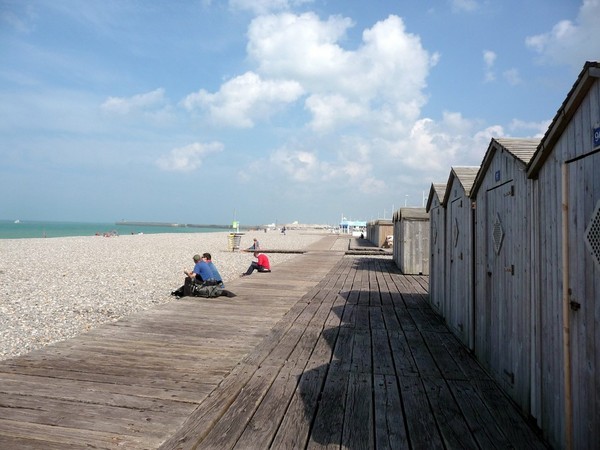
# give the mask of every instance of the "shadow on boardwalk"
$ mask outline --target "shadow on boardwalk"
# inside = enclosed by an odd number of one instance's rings
[[[305,423],[311,424],[307,447],[341,447],[346,449],[397,448],[546,448],[494,383],[452,335],[428,305],[424,277],[403,277],[389,261],[362,258],[354,261],[355,279],[361,288],[340,292],[342,303],[330,309],[339,320],[338,325],[324,328],[321,336],[331,352],[329,362],[307,369],[298,379],[298,391],[304,406]],[[272,442],[275,449],[293,442],[276,441]]]

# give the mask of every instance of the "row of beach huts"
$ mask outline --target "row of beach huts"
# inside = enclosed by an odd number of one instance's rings
[[[449,328],[471,351],[525,414],[536,422],[552,448],[583,449],[600,448],[600,63],[587,62],[542,139],[493,138],[479,167],[452,167],[447,182],[432,183],[426,208],[400,208],[391,220],[368,224],[368,229],[385,228],[378,236],[393,230],[394,242],[393,259],[403,273],[429,274],[430,303],[445,320]]]

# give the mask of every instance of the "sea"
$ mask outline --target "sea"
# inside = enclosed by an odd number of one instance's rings
[[[231,228],[224,227],[184,226],[174,226],[167,224],[158,224],[138,223],[124,224],[119,222],[109,223],[63,222],[19,220],[0,220],[0,239],[50,238],[77,236],[89,236],[110,234],[117,235],[172,233],[203,233],[231,231]]]

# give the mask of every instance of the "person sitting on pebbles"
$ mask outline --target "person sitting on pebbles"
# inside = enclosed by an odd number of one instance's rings
[[[246,272],[241,275],[243,276],[247,276],[252,274],[255,270],[261,272],[271,272],[269,258],[265,254],[255,250],[253,253],[254,257],[257,258],[257,261],[252,261],[249,267]]]
[[[260,249],[260,245],[258,239],[254,237],[252,246],[251,246],[247,249],[244,251],[256,251]]]

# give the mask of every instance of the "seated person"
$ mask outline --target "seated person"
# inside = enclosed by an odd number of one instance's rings
[[[219,285],[223,288],[224,288],[224,284],[222,280],[222,278],[213,262],[212,261],[212,257],[210,253],[203,253],[202,257],[208,266],[211,273],[211,277],[210,278],[215,281],[214,282],[215,285]],[[212,283],[209,280],[208,284]]]
[[[258,238],[254,238],[253,240],[253,244],[252,246],[247,249],[249,250],[258,250],[260,249],[260,245],[257,239]]]
[[[254,270],[258,270],[260,272],[271,272],[270,267],[270,261],[266,255],[255,250],[253,254],[257,261],[253,261],[246,272],[241,275],[246,276],[252,274]]]
[[[196,284],[202,284],[213,278],[212,277],[212,273],[208,265],[199,254],[193,255],[193,260],[195,264],[192,270],[190,271],[184,269],[184,273],[186,277],[184,281],[184,296],[189,296],[191,291],[191,285]]]

